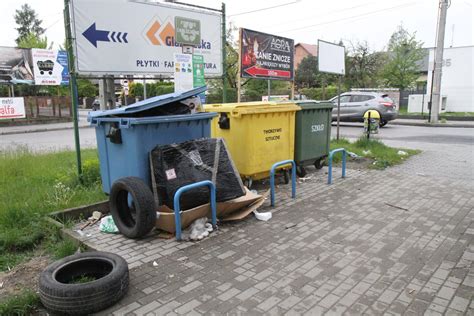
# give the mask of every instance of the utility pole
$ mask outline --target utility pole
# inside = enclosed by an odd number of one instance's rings
[[[436,45],[434,55],[434,66],[433,64],[434,73],[432,81],[432,99],[430,119],[430,123],[437,123],[439,118],[439,113],[441,98],[441,85],[442,67],[443,55],[444,43],[446,20],[448,4],[448,0],[439,0],[439,10],[437,36],[436,41]]]

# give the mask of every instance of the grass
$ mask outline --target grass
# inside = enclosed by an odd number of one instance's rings
[[[31,256],[35,249],[43,247],[56,257],[66,254],[70,254],[73,247],[69,244],[62,242],[57,229],[44,220],[44,216],[50,212],[100,201],[106,198],[100,187],[99,167],[97,154],[96,150],[82,150],[84,173],[84,184],[80,183],[75,173],[75,153],[71,151],[58,152],[43,154],[35,154],[27,149],[23,148],[15,151],[0,151],[0,194],[2,198],[0,202],[0,272],[8,269]]]
[[[92,276],[82,275],[70,281],[69,284],[79,284],[88,283],[96,280],[96,278]]]
[[[16,316],[31,315],[33,310],[39,305],[39,298],[37,294],[31,290],[24,290],[21,294],[15,295],[4,300],[0,301],[0,315],[9,315]]]
[[[364,137],[362,137],[352,143],[346,139],[341,139],[338,141],[334,139],[331,141],[330,148],[333,149],[342,147],[349,151],[361,156],[372,159],[373,163],[368,168],[381,170],[394,165],[402,163],[405,159],[420,152],[419,150],[415,150],[389,147],[380,141],[372,139],[368,140]],[[333,159],[334,162],[338,162],[341,160],[340,155],[336,155]],[[398,153],[400,150],[406,152],[406,155],[401,155]]]

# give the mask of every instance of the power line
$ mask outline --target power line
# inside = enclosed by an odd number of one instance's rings
[[[329,21],[320,23],[292,29],[281,31],[277,31],[280,33],[284,33],[299,30],[306,29],[314,27],[338,22],[353,18],[362,17],[370,15],[387,11],[399,8],[415,5],[417,3],[415,2],[409,2],[411,3],[407,3],[400,5],[391,7],[373,11],[365,13],[347,17]]]
[[[373,2],[368,2],[363,4],[350,7],[344,8],[337,10],[327,12],[320,14],[315,15],[309,18],[287,21],[284,23],[275,24],[269,25],[264,25],[263,27],[281,26],[282,25],[291,24],[295,22],[300,22],[310,20],[314,20],[314,18],[331,14],[335,14],[339,13],[358,8],[366,6],[373,3],[376,3],[376,1],[371,1]]]
[[[272,9],[276,8],[290,5],[295,4],[301,1],[302,0],[295,0],[295,1],[288,3],[286,3],[269,7],[259,9],[243,12],[230,15],[228,15],[228,17],[232,17],[246,14],[263,11]]]

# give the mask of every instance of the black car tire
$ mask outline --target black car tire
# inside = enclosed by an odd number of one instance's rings
[[[87,252],[66,257],[49,265],[40,275],[39,282],[39,292],[40,300],[47,310],[54,314],[81,315],[86,315],[100,311],[118,302],[127,293],[129,282],[129,272],[127,262],[121,257],[112,253],[102,252]],[[96,280],[83,283],[69,283],[72,281],[85,276],[92,277]]]
[[[156,215],[155,204],[152,192],[144,182],[144,181],[136,177],[124,177],[115,181],[112,187],[109,200],[110,206],[110,211],[114,221],[119,231],[128,238],[139,238],[145,236],[152,230],[155,225],[156,219]],[[132,196],[133,202],[132,206],[128,206],[128,193]]]
[[[381,119],[379,125],[379,127],[384,127],[388,122],[388,121]]]

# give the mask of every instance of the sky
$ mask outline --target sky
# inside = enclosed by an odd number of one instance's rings
[[[241,27],[294,39],[295,43],[316,44],[318,39],[337,43],[341,38],[347,45],[361,41],[366,41],[372,50],[385,50],[391,34],[401,25],[411,32],[416,32],[416,37],[424,43],[424,47],[434,47],[438,6],[438,0],[393,0],[389,1],[353,0],[278,0],[274,1],[226,0],[227,20],[237,27]],[[0,0],[1,19],[0,46],[15,46],[15,40],[17,36],[16,25],[13,17],[16,9],[26,2],[37,12],[50,42],[54,42],[53,47],[57,48],[64,40],[64,27],[62,11],[64,0]],[[448,10],[445,40],[445,47],[452,47],[474,45],[473,28],[473,10],[474,0],[453,0]],[[222,1],[210,0],[182,0],[185,2],[220,9]]]

